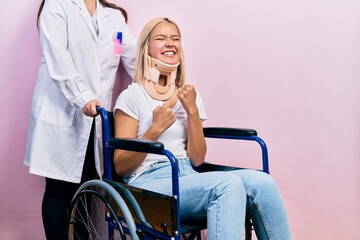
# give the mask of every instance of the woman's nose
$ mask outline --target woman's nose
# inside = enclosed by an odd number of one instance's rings
[[[174,46],[173,40],[170,38],[166,38],[166,46],[170,47]]]

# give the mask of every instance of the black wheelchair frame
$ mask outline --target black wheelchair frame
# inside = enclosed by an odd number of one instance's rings
[[[161,142],[138,139],[121,139],[113,137],[113,114],[101,107],[96,108],[101,116],[102,124],[102,136],[104,167],[104,180],[93,179],[82,184],[73,197],[69,210],[66,234],[69,240],[86,238],[93,239],[157,239],[180,240],[181,238],[189,240],[202,238],[201,231],[206,229],[206,220],[186,223],[180,222],[179,189],[179,181],[177,160],[171,152],[167,150]],[[126,185],[120,176],[116,175],[112,159],[113,149],[119,149],[164,155],[169,159],[172,167],[172,195],[170,196]],[[226,128],[204,128],[204,134],[206,138],[215,138],[254,141],[260,145],[262,152],[262,171],[269,173],[267,144],[257,135],[256,130],[250,129]],[[205,163],[196,169],[201,172],[212,171],[226,171],[242,168]],[[245,239],[251,240],[252,221],[247,216],[245,227]]]

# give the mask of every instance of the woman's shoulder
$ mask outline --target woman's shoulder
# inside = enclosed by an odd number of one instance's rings
[[[126,89],[121,92],[116,101],[115,108],[118,108],[123,109],[126,105],[127,107],[131,106],[132,110],[142,105],[143,98],[144,94],[142,92],[142,86],[136,83],[132,83]]]
[[[54,13],[63,17],[64,18],[66,18],[70,16],[72,12],[77,11],[83,7],[82,4],[85,4],[78,1],[64,0],[46,0],[43,8],[42,12],[49,12],[50,15],[53,15]]]
[[[119,9],[108,7],[109,6],[102,5],[103,8],[105,12],[109,14],[112,18],[117,18],[117,20],[119,20],[124,23],[126,22],[125,19],[124,15],[122,13]]]
[[[52,0],[46,0],[44,3],[43,12],[47,11],[48,10],[60,9],[64,10],[68,8],[67,6],[70,5],[71,1]]]
[[[140,92],[143,91],[144,87],[140,84],[135,82],[131,82],[133,83],[129,84],[127,89],[130,89],[130,91],[136,91]]]
[[[134,82],[129,85],[128,86],[125,90],[122,91],[120,95],[126,96],[134,98],[139,98],[140,95],[143,91],[143,87],[139,84]]]

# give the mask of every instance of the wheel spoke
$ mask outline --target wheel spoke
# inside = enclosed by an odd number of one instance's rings
[[[123,231],[122,226],[115,215],[116,213],[107,199],[98,187],[92,187],[89,189],[81,191],[73,201],[70,210],[71,216],[69,216],[68,232],[69,240],[87,239],[96,240],[109,239],[108,230],[108,221],[112,222],[117,230],[112,235],[110,239],[117,240],[126,239],[125,236],[122,237],[119,231]],[[108,218],[104,215],[108,215]]]

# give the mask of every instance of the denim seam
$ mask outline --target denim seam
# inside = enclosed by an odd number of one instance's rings
[[[247,195],[253,200],[251,205],[248,207],[249,209],[253,207],[254,204],[256,208],[258,213],[259,214],[261,219],[266,233],[269,240],[273,240],[274,239],[271,232],[270,228],[263,213],[263,211],[261,207],[255,199],[255,197],[251,192],[247,192]]]
[[[216,221],[216,239],[221,239],[220,235],[221,236],[222,235],[220,231],[222,230],[219,227],[219,226],[218,222],[221,216],[221,208],[220,210],[221,206],[217,200],[217,211],[216,216],[217,214]]]

